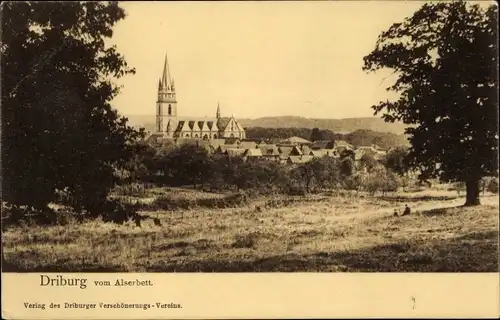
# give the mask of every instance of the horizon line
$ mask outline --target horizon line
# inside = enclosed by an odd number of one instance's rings
[[[305,119],[316,120],[341,120],[350,119],[371,118],[383,120],[382,117],[374,116],[349,117],[343,118],[337,118],[327,117],[323,118],[313,117],[308,117],[293,115],[273,115],[269,116],[251,117],[239,117],[236,115],[234,116],[240,119],[260,119],[265,118],[288,117],[292,117]],[[129,113],[125,114],[119,112],[119,114],[126,117],[127,116],[149,116],[156,117],[156,114],[148,113]],[[209,117],[207,116],[179,116],[179,118],[186,117],[198,117],[202,118],[205,117]],[[388,123],[392,123],[390,122],[385,122]]]

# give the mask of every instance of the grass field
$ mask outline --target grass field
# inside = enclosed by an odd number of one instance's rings
[[[347,271],[372,272],[494,272],[498,271],[498,196],[489,194],[482,197],[482,205],[477,207],[461,207],[465,199],[452,192],[432,191],[433,192],[403,193],[388,197],[358,197],[323,195],[309,196],[297,201],[289,201],[266,208],[262,199],[242,207],[221,209],[196,208],[166,212],[162,211],[143,212],[162,221],[162,226],[155,226],[152,220],[144,220],[140,228],[131,223],[120,225],[95,221],[87,223],[45,227],[37,226],[8,228],[3,234],[3,240],[7,271],[114,272],[287,272]],[[413,211],[411,216],[393,217],[394,208],[402,209],[405,203],[409,204]]]

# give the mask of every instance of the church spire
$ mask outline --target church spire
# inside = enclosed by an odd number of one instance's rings
[[[218,102],[216,114],[216,117],[217,119],[220,118],[220,106],[219,102]]]
[[[168,59],[167,53],[166,52],[165,57],[164,66],[162,79],[161,80],[161,85],[162,89],[172,90],[173,92],[173,85],[169,68]]]

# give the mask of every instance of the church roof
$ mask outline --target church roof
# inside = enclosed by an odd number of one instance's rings
[[[189,118],[183,117],[177,122],[176,132],[183,131],[199,130],[202,131],[215,130],[214,125],[215,119],[207,118],[208,119],[198,118]]]
[[[220,117],[217,122],[217,126],[219,130],[224,130],[227,126],[229,123],[231,119],[230,117]]]
[[[178,122],[178,125],[175,131],[189,131],[188,129],[188,125],[186,121],[181,120],[181,121]]]
[[[188,120],[188,125],[190,129],[194,129],[196,122],[197,121],[191,120],[189,122]]]

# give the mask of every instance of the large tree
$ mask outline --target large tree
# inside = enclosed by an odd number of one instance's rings
[[[133,155],[132,141],[142,135],[127,125],[126,119],[119,116],[116,110],[111,107],[110,102],[119,92],[119,88],[112,80],[135,71],[130,68],[114,46],[107,46],[104,39],[113,36],[113,26],[125,17],[124,10],[115,2],[4,2],[1,9],[2,18],[1,67],[2,73],[1,94],[2,116],[2,190],[3,200],[15,205],[25,205],[43,210],[55,197],[56,190],[65,190],[72,196],[72,203],[78,211],[84,209],[90,213],[98,214],[110,188],[115,184],[114,172],[116,168],[124,164]]]
[[[375,114],[383,112],[382,117],[388,122],[401,121],[410,126],[406,129],[411,145],[408,156],[410,164],[421,172],[421,178],[439,177],[444,181],[463,181],[466,185],[466,205],[479,205],[479,182],[484,175],[498,175],[498,151],[497,50],[497,8],[494,4],[487,7],[457,1],[425,4],[409,18],[394,24],[379,36],[374,51],[364,58],[364,70],[370,72],[385,68],[392,69],[397,78],[396,82],[386,90],[400,93],[398,101],[386,101],[374,106]]]
[[[408,151],[406,147],[397,147],[388,151],[386,155],[383,160],[384,164],[387,168],[400,175],[404,175],[408,172],[407,157]]]

